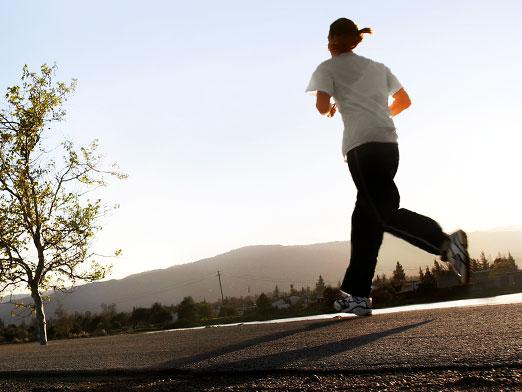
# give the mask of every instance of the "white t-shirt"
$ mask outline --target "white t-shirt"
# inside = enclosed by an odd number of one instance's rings
[[[325,61],[319,65],[313,74],[306,91],[314,94],[318,91],[325,92],[334,98],[344,123],[344,128],[342,148],[343,156],[350,150],[365,143],[374,142],[397,143],[397,135],[394,123],[389,110],[388,97],[403,88],[398,80],[385,65],[351,52],[347,52]]]

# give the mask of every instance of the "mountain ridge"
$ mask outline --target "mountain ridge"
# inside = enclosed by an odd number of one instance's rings
[[[68,294],[57,293],[52,295],[52,301],[46,305],[47,313],[51,318],[58,305],[69,312],[80,311],[100,312],[102,303],[108,304],[115,303],[119,311],[129,311],[136,306],[148,307],[156,301],[167,305],[179,303],[184,296],[191,296],[197,301],[203,300],[214,301],[221,297],[216,271],[220,270],[225,296],[244,296],[272,292],[276,284],[283,291],[288,291],[292,283],[296,289],[308,286],[313,288],[320,273],[328,284],[335,285],[342,279],[348,263],[350,248],[350,241],[330,241],[332,242],[298,245],[282,245],[278,244],[250,245],[235,249],[210,257],[183,264],[133,274],[123,278],[91,283],[76,287],[72,293]],[[377,273],[389,275],[394,268],[397,261],[401,262],[408,275],[417,275],[419,267],[431,266],[436,256],[427,253],[389,235],[385,235],[377,267]],[[505,254],[509,251],[522,268],[522,231],[506,232],[488,232],[469,232],[471,257],[478,257],[481,251],[493,258],[499,252]],[[0,309],[0,316],[5,322],[10,323],[10,306],[4,304]]]

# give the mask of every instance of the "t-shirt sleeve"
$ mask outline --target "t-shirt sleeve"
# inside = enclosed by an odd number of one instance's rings
[[[311,79],[305,91],[308,93],[316,95],[317,91],[321,91],[333,96],[334,88],[334,84],[333,77],[330,71],[326,68],[324,64],[320,64],[317,68],[312,75]]]
[[[388,91],[389,95],[393,95],[403,87],[397,78],[391,71],[390,69],[386,67],[386,74]]]

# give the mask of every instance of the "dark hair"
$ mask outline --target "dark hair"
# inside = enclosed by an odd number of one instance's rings
[[[330,25],[328,37],[329,41],[329,48],[340,53],[349,51],[355,48],[362,40],[362,34],[366,33],[371,34],[372,30],[368,28],[359,29],[357,25],[352,20],[345,18],[339,18]]]

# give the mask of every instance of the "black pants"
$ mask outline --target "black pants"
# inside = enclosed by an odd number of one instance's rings
[[[341,286],[342,290],[355,296],[369,297],[377,260],[378,253],[383,239],[383,233],[387,232],[408,242],[432,254],[440,255],[442,245],[447,241],[448,237],[442,230],[438,223],[429,218],[403,208],[399,208],[400,196],[394,181],[394,177],[398,168],[399,158],[398,145],[394,143],[368,143],[348,151],[347,162],[354,182],[357,188],[357,200],[352,216],[351,243],[351,255],[350,262]]]

